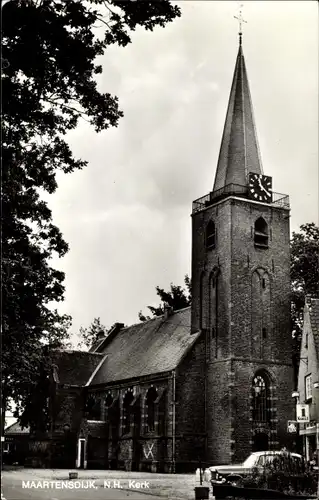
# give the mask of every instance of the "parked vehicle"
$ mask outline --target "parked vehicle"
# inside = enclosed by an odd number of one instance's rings
[[[279,471],[285,470],[289,463],[289,471],[293,470],[297,473],[301,473],[305,468],[305,463],[303,458],[301,455],[294,453],[289,453],[285,451],[261,451],[252,453],[242,464],[232,465],[226,465],[212,466],[204,470],[202,474],[202,480],[205,482],[215,481],[222,482],[228,482],[234,485],[240,484],[241,480],[257,471],[260,473],[268,467],[272,467]],[[197,480],[199,480],[200,474],[200,470],[197,468],[196,475]]]

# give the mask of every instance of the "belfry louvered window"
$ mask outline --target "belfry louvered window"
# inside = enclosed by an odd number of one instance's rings
[[[215,248],[216,244],[216,229],[215,224],[211,219],[207,224],[205,237],[206,239],[205,243],[207,249],[211,249]]]
[[[266,248],[268,248],[268,226],[265,220],[261,217],[255,221],[254,230],[254,240],[255,246]]]

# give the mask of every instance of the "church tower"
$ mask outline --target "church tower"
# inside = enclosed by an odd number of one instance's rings
[[[205,338],[205,355],[206,460],[211,464],[243,461],[252,451],[278,449],[284,445],[291,447],[287,433],[287,420],[294,417],[291,395],[293,381],[291,359],[289,221],[289,197],[272,191],[272,178],[264,174],[258,144],[252,104],[240,33],[239,46],[213,188],[210,193],[193,202],[192,223],[192,333],[200,331]]]

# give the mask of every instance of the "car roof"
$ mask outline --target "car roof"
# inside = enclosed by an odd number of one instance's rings
[[[250,455],[260,456],[265,454],[272,455],[277,454],[281,454],[285,453],[284,451],[280,450],[269,450],[265,451],[254,452]],[[299,457],[297,458],[302,458],[302,456],[300,454],[287,452],[290,456]]]

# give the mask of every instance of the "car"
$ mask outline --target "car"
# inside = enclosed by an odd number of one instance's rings
[[[282,450],[280,451],[262,451],[252,453],[242,464],[228,465],[222,465],[212,466],[202,471],[202,482],[209,482],[214,481],[223,482],[227,482],[236,485],[240,484],[242,479],[253,474],[255,470],[262,472],[267,467],[273,465],[278,470],[284,470],[285,464],[289,463],[289,471],[294,470],[297,472],[304,470],[305,464],[303,457],[296,453],[291,453]],[[197,468],[196,475],[197,482],[200,479],[200,470]]]

